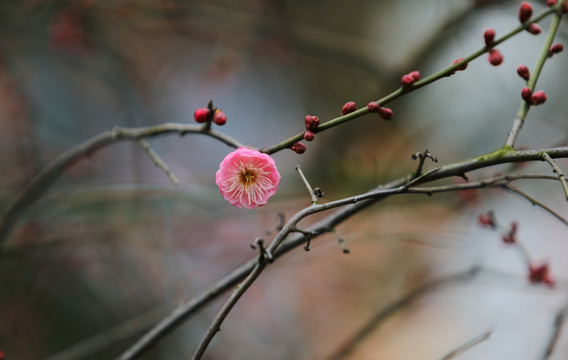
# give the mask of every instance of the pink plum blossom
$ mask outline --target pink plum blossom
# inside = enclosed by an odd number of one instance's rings
[[[276,167],[273,159],[268,155],[243,147],[241,147],[236,150],[225,157],[221,163],[219,169],[216,173],[216,182],[223,197],[235,207],[242,207],[251,209],[266,204],[268,200],[276,191],[280,181],[280,175]]]

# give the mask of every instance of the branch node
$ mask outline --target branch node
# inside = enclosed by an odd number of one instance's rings
[[[541,159],[549,164],[552,168],[554,173],[556,173],[562,186],[567,202],[568,200],[568,186],[565,175],[558,166],[556,162],[552,159],[548,153],[544,152],[541,155]]]
[[[250,245],[252,249],[256,250],[258,247],[259,251],[259,258],[262,260],[267,260],[271,264],[274,260],[273,256],[269,249],[267,249],[264,245],[264,239],[257,237],[254,242]]]
[[[419,152],[412,154],[412,159],[415,160],[419,159],[419,163],[416,170],[415,174],[415,178],[420,176],[421,175],[424,163],[427,158],[431,159],[434,163],[438,163],[438,159],[431,153],[426,148],[423,152]]]

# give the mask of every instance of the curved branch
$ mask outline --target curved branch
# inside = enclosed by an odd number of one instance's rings
[[[429,194],[441,192],[464,190],[478,188],[499,187],[512,181],[523,179],[545,179],[558,180],[556,176],[540,175],[504,175],[475,182],[429,187],[408,187],[408,184],[423,183],[449,177],[461,175],[469,171],[502,163],[533,160],[540,161],[540,155],[544,150],[553,158],[568,157],[568,146],[550,149],[538,150],[509,151],[506,156],[501,152],[497,151],[474,159],[440,167],[437,171],[431,171],[416,181],[413,174],[400,178],[378,187],[373,190],[363,194],[322,204],[312,205],[302,210],[292,217],[276,236],[268,249],[275,260],[286,253],[302,245],[309,239],[314,239],[320,235],[333,230],[337,225],[371,205],[392,195],[401,194]],[[209,289],[179,307],[169,316],[163,320],[141,338],[118,359],[122,360],[135,359],[186,319],[206,304],[226,291],[232,288],[250,274],[257,268],[259,258],[255,257],[216,283]],[[298,233],[289,237],[294,231],[296,225],[299,221],[312,214],[332,209],[340,208],[323,219],[308,227],[306,231],[309,235]],[[215,335],[220,322],[216,319],[215,324],[210,327],[211,332],[208,341]],[[232,296],[230,301],[233,306],[233,301],[243,294],[244,288],[234,290],[241,293]],[[221,321],[228,313],[229,308],[224,307]],[[254,278],[259,275],[255,273]]]
[[[173,123],[165,123],[160,125],[136,128],[124,128],[116,127],[109,131],[104,132],[59,155],[29,183],[7,207],[0,221],[0,245],[6,240],[19,216],[25,212],[62,174],[65,170],[71,167],[84,158],[109,145],[124,140],[137,141],[141,139],[173,134],[177,134],[181,136],[191,133],[203,134],[214,138],[232,147],[244,146],[235,139],[215,130],[203,126]]]

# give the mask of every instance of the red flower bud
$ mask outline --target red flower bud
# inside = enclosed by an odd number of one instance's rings
[[[552,6],[556,5],[557,1],[558,0],[547,0],[546,3],[546,4],[548,7],[552,7]]]
[[[554,43],[556,44],[551,45],[549,49],[548,50],[548,56],[550,57],[554,55],[555,54],[562,52],[564,48],[562,44],[558,43]]]
[[[386,108],[382,107],[379,111],[379,115],[385,120],[389,120],[392,119],[393,113],[393,112],[390,108]]]
[[[545,103],[547,99],[547,97],[544,91],[537,91],[535,92],[534,92],[531,98],[534,105],[541,105]]]
[[[510,231],[506,234],[502,236],[502,241],[506,244],[514,244],[517,242],[516,235],[518,224],[517,222],[513,222],[511,225],[511,227]]]
[[[210,110],[207,108],[198,108],[194,113],[194,120],[199,123],[202,123],[207,121],[210,115]]]
[[[490,49],[488,59],[491,65],[496,66],[500,65],[503,61],[503,57],[500,51],[496,49]]]
[[[315,135],[312,131],[308,130],[304,133],[304,138],[306,141],[310,141],[314,140],[315,136]]]
[[[227,116],[219,109],[217,109],[214,113],[213,118],[213,123],[214,121],[217,125],[221,125],[220,126],[225,124],[227,120]]]
[[[524,23],[530,19],[532,15],[533,9],[530,3],[526,2],[522,2],[519,9],[519,19],[521,23]]]
[[[302,154],[306,151],[306,147],[304,144],[297,142],[298,143],[294,143],[291,147],[291,151],[292,150],[298,154]]]
[[[517,68],[517,72],[520,77],[527,81],[529,80],[530,76],[530,72],[527,66],[523,65],[519,65]]]
[[[411,86],[415,81],[413,77],[408,74],[406,74],[401,77],[401,84],[403,88],[407,88]]]
[[[496,34],[495,30],[490,28],[491,29],[486,29],[483,36],[484,36],[485,43],[487,47],[490,47],[494,40]]]
[[[533,283],[544,283],[550,287],[555,287],[555,279],[551,276],[549,267],[548,262],[540,265],[530,264],[529,267],[529,272],[528,279]]]
[[[493,213],[492,211],[489,212],[485,214],[480,214],[478,217],[478,221],[479,225],[484,226],[490,227],[494,229],[496,226]]]
[[[462,71],[466,69],[468,65],[468,63],[465,63],[456,68],[456,71]],[[455,65],[462,62],[465,59],[463,58],[458,58],[452,62],[452,65]]]
[[[527,103],[531,104],[533,103],[532,98],[532,92],[528,87],[524,87],[521,92],[522,99],[526,101]]]
[[[319,119],[317,116],[307,115],[305,117],[305,122],[306,130],[315,131],[319,125]]]
[[[542,30],[541,29],[539,25],[535,23],[532,23],[527,29],[527,31],[534,35],[536,35],[540,34]]]
[[[351,101],[346,103],[345,103],[343,107],[342,106],[341,114],[342,116],[353,112],[356,110],[356,103]]]
[[[408,74],[414,81],[415,82],[419,80],[420,78],[420,72],[418,71],[413,71]]]
[[[367,105],[369,113],[370,112],[377,113],[379,112],[381,108],[379,104],[375,102],[369,102]]]

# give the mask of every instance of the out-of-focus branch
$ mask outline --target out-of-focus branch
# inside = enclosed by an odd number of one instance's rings
[[[564,324],[568,310],[568,306],[565,307],[558,311],[555,316],[551,335],[547,344],[545,350],[541,359],[546,360],[551,356],[557,343],[559,337]]]
[[[369,319],[363,326],[329,357],[329,360],[338,360],[342,359],[353,351],[357,345],[369,335],[375,328],[375,327],[397,311],[409,305],[414,301],[424,295],[445,286],[456,284],[462,284],[470,281],[476,278],[482,270],[480,266],[475,266],[467,270],[428,282],[406,294],[398,300],[388,305],[372,316]]]
[[[440,360],[449,360],[453,359],[461,354],[466,351],[480,343],[488,339],[492,333],[492,330],[488,330],[482,334],[477,336],[449,353]]]
[[[61,176],[64,171],[82,159],[111,144],[124,140],[137,141],[143,139],[172,134],[177,134],[181,136],[191,133],[203,134],[214,138],[232,147],[243,146],[237,140],[213,129],[207,129],[202,126],[176,123],[165,123],[160,125],[137,128],[124,128],[116,127],[110,131],[104,132],[63,153],[56,158],[28,184],[6,208],[0,220],[0,245],[6,240],[19,216],[23,213]]]

